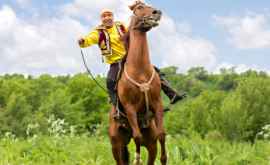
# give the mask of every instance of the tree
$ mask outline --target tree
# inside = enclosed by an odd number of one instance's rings
[[[197,79],[200,80],[204,81],[207,80],[208,76],[208,72],[203,68],[205,67],[194,67],[188,70],[188,75]]]
[[[223,69],[220,69],[221,74],[217,77],[219,78],[217,82],[217,85],[219,89],[227,91],[235,89],[237,85],[237,80],[238,76],[235,72],[235,69],[233,68],[227,69],[221,68]]]
[[[24,95],[22,94],[12,94],[8,100],[6,108],[1,111],[0,114],[0,126],[1,132],[11,132],[16,135],[20,136],[24,136],[26,135],[26,131],[27,125],[31,122],[32,116],[31,109],[31,105],[28,104]]]

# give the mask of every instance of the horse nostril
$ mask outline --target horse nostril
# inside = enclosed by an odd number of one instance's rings
[[[154,14],[160,14],[163,13],[159,10],[155,10],[151,13]]]

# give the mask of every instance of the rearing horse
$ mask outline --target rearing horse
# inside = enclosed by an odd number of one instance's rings
[[[159,140],[161,147],[161,161],[162,165],[166,164],[167,159],[165,147],[165,131],[163,125],[163,107],[160,93],[161,91],[161,84],[160,79],[150,61],[149,52],[146,33],[154,27],[158,26],[161,16],[161,11],[147,5],[139,1],[138,1],[130,7],[134,14],[131,18],[129,30],[129,47],[125,65],[124,68],[124,73],[119,80],[117,89],[118,91],[119,99],[125,111],[131,133],[126,130],[121,128],[120,124],[114,120],[113,115],[116,110],[112,109],[110,116],[110,123],[109,134],[112,146],[113,155],[118,165],[125,165],[129,164],[129,158],[127,146],[132,135],[136,145],[136,162],[138,165],[140,158],[140,146],[142,145],[146,147],[149,153],[148,161],[148,165],[153,165],[156,158],[157,150],[157,140]],[[150,112],[155,117],[147,119],[148,123],[147,128],[140,129],[139,123],[138,114],[148,115]]]

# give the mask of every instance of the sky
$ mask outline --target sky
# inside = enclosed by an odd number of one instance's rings
[[[159,26],[148,32],[148,40],[150,47],[150,54],[152,63],[159,67],[178,66],[178,72],[185,72],[194,67],[202,66],[210,72],[216,73],[222,68],[228,68],[235,67],[235,70],[240,73],[250,69],[261,71],[270,72],[270,0],[264,0],[257,1],[251,0],[206,0],[202,1],[194,0],[146,0],[145,2],[150,5],[161,10],[163,15]],[[56,75],[77,74],[75,73],[86,72],[80,55],[80,49],[77,44],[77,39],[86,35],[96,26],[100,23],[99,16],[100,9],[107,8],[112,9],[115,13],[115,20],[119,20],[128,24],[132,12],[128,9],[128,5],[132,4],[133,0],[23,0],[0,0],[0,75],[6,74],[19,73],[29,75],[51,74]],[[105,75],[108,70],[108,64],[102,63],[100,52],[97,46],[93,46],[83,50],[87,57],[87,63],[92,72]]]

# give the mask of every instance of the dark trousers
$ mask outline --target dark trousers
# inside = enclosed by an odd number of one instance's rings
[[[122,62],[120,61],[121,62],[114,63],[110,65],[110,68],[108,73],[107,76],[106,82],[108,91],[110,98],[110,102],[114,105],[116,105],[117,101],[117,97],[116,86],[118,77],[120,73],[119,72],[122,66]]]

